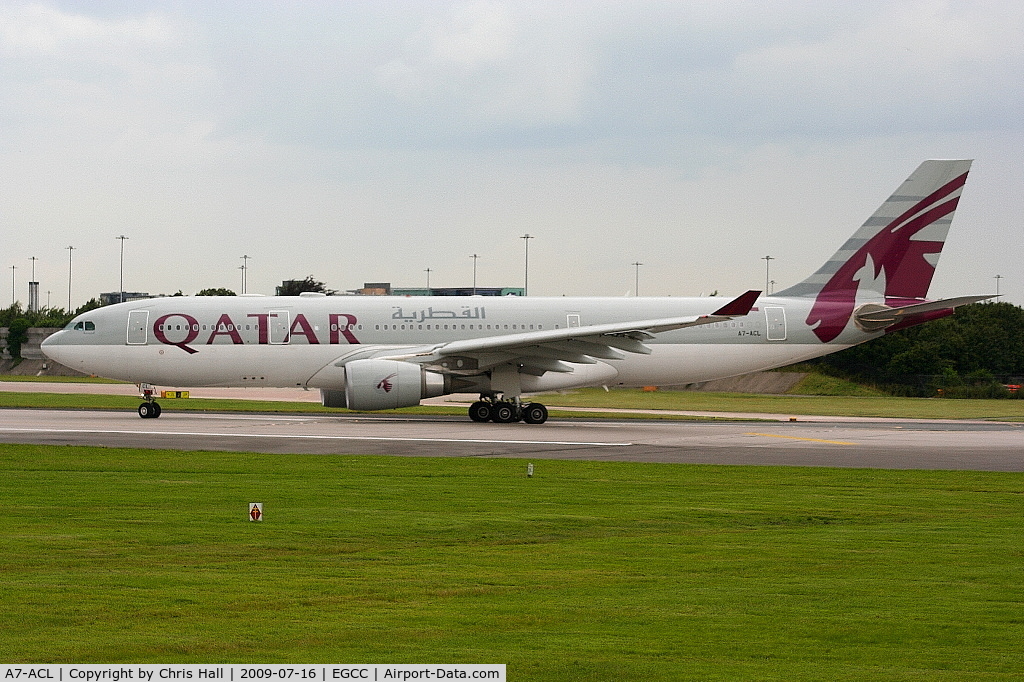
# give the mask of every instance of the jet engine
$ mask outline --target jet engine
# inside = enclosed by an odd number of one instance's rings
[[[450,378],[444,375],[427,371],[418,365],[401,361],[378,359],[364,359],[350,362],[345,365],[345,390],[321,390],[323,405],[330,407],[345,407],[356,410],[374,410],[391,409],[418,405],[422,399],[451,393]]]

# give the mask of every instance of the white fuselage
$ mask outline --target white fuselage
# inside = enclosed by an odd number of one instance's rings
[[[43,343],[46,355],[72,369],[110,378],[171,387],[226,386],[301,387],[335,389],[345,380],[339,368],[349,360],[408,350],[429,349],[454,340],[486,338],[626,321],[709,314],[727,298],[558,298],[482,297],[300,297],[175,297],[123,303],[85,313]],[[628,353],[621,359],[603,359],[595,364],[573,364],[572,371],[523,377],[523,391],[536,391],[592,385],[624,386],[681,385],[778,367],[833,352],[876,336],[850,327],[835,342],[821,343],[804,323],[812,300],[766,297],[748,314],[728,321],[659,333],[646,343],[651,354]]]

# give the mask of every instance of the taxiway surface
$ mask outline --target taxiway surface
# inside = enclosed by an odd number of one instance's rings
[[[553,418],[543,425],[474,423],[463,417],[359,415],[294,415],[179,413],[165,411],[160,419],[142,420],[133,412],[21,409],[1,409],[0,414],[0,443],[62,444],[310,454],[379,454],[401,456],[500,457],[688,463],[823,466],[904,469],[942,469],[1024,471],[1024,424],[913,420],[801,422],[702,422]]]

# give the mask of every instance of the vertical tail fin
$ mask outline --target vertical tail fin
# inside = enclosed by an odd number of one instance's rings
[[[816,301],[807,322],[823,342],[837,337],[849,320],[858,298],[874,298],[877,302],[892,299],[924,299],[926,295],[971,164],[971,160],[930,160],[922,163],[896,191],[824,265],[807,279],[776,294],[780,296],[816,297]]]

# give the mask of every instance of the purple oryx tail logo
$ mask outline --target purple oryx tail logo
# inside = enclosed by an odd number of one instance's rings
[[[376,389],[382,390],[386,393],[390,393],[393,389],[393,385],[390,380],[397,376],[397,371],[387,376],[380,380],[376,386]]]
[[[876,281],[884,285],[884,291],[877,291],[887,299],[922,299],[926,297],[938,257],[944,244],[946,225],[931,234],[921,232],[955,212],[967,175],[966,171],[915,203],[912,207],[882,226],[850,256],[842,264],[820,289],[806,322],[823,343],[836,339],[849,322],[857,303],[857,294],[862,282]],[[897,194],[886,203],[907,200]],[[874,225],[874,218],[865,227]]]

